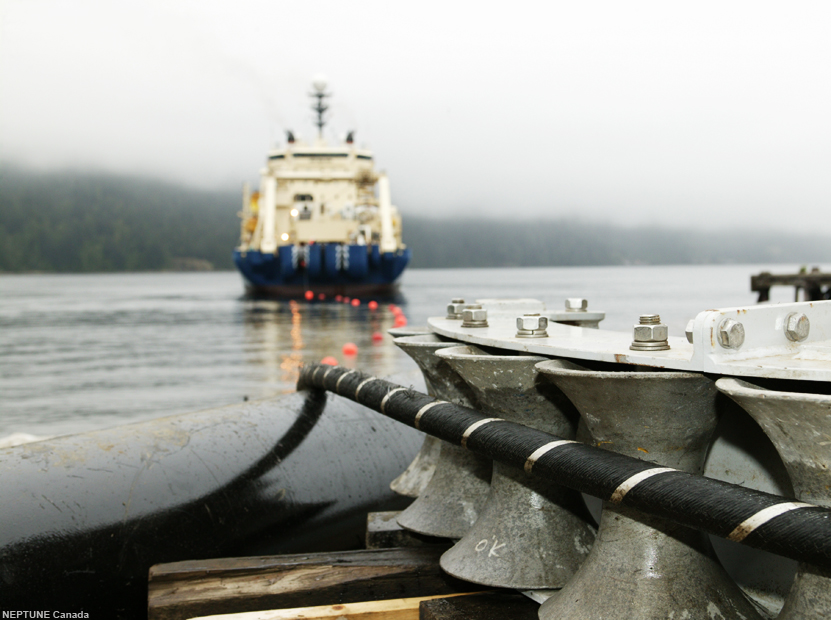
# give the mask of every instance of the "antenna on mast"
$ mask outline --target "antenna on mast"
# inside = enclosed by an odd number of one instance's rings
[[[315,91],[309,94],[317,100],[311,109],[317,113],[317,120],[315,124],[318,128],[319,134],[319,138],[323,139],[323,130],[326,120],[324,116],[329,107],[325,103],[325,99],[332,95],[326,92],[327,82],[325,76],[319,74],[314,77],[312,84]]]

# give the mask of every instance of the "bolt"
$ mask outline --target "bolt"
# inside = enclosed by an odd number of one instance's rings
[[[733,349],[737,349],[741,347],[745,338],[745,333],[743,325],[739,322],[731,318],[724,318],[719,324],[717,330],[717,335],[719,343],[723,348]]]
[[[527,313],[516,319],[517,330],[516,337],[521,338],[538,338],[549,337],[546,330],[548,323],[548,318],[540,315],[539,313]]]
[[[462,314],[462,318],[463,320],[462,327],[488,327],[487,316],[487,310],[483,309],[481,305],[475,304],[464,307]]]
[[[786,318],[784,324],[785,335],[790,341],[799,342],[803,341],[808,337],[810,329],[810,323],[808,317],[802,313],[789,313]]]
[[[668,343],[668,327],[660,322],[660,315],[641,315],[639,319],[639,324],[634,326],[634,340],[630,346],[630,350],[651,351],[667,350],[671,347]]]
[[[565,301],[565,307],[566,311],[573,312],[587,312],[588,300],[583,298],[567,298]]]
[[[450,303],[447,307],[447,319],[462,319],[462,311],[465,305],[465,300],[462,298],[453,298]]]
[[[690,344],[693,344],[693,331],[695,323],[695,319],[690,319],[686,326],[685,330],[685,334],[687,339]]]

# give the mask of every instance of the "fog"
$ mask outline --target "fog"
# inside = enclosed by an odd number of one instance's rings
[[[741,233],[751,228],[814,232],[827,231],[831,160],[831,5],[821,3],[723,2],[668,3],[664,2],[274,2],[46,0],[4,0],[0,6],[0,150],[2,160],[42,168],[77,168],[149,175],[205,188],[238,187],[243,180],[255,181],[268,147],[281,142],[286,128],[309,140],[314,135],[307,94],[313,74],[326,74],[332,94],[328,140],[355,129],[357,142],[373,148],[379,166],[390,174],[394,201],[407,214],[507,217],[572,216],[585,220]]]

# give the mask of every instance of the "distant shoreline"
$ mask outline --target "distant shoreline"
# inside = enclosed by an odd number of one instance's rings
[[[156,180],[95,173],[65,172],[35,172],[0,164],[2,178],[0,220],[0,273],[120,273],[218,271],[233,271],[231,252],[238,242],[240,197],[235,192],[198,190]],[[703,231],[639,227],[631,228],[572,219],[498,219],[468,216],[439,219],[411,215],[402,207],[404,242],[413,250],[412,269],[660,265],[785,264],[810,266],[831,262],[831,236],[752,230]]]

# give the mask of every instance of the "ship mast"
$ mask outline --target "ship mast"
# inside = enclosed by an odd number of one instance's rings
[[[315,92],[309,93],[311,97],[316,98],[316,102],[312,106],[312,110],[317,113],[317,120],[315,124],[318,128],[318,139],[323,140],[323,130],[326,120],[324,116],[329,107],[325,102],[326,98],[330,97],[331,93],[326,92],[327,83],[325,77],[321,76],[316,76],[312,84]]]

